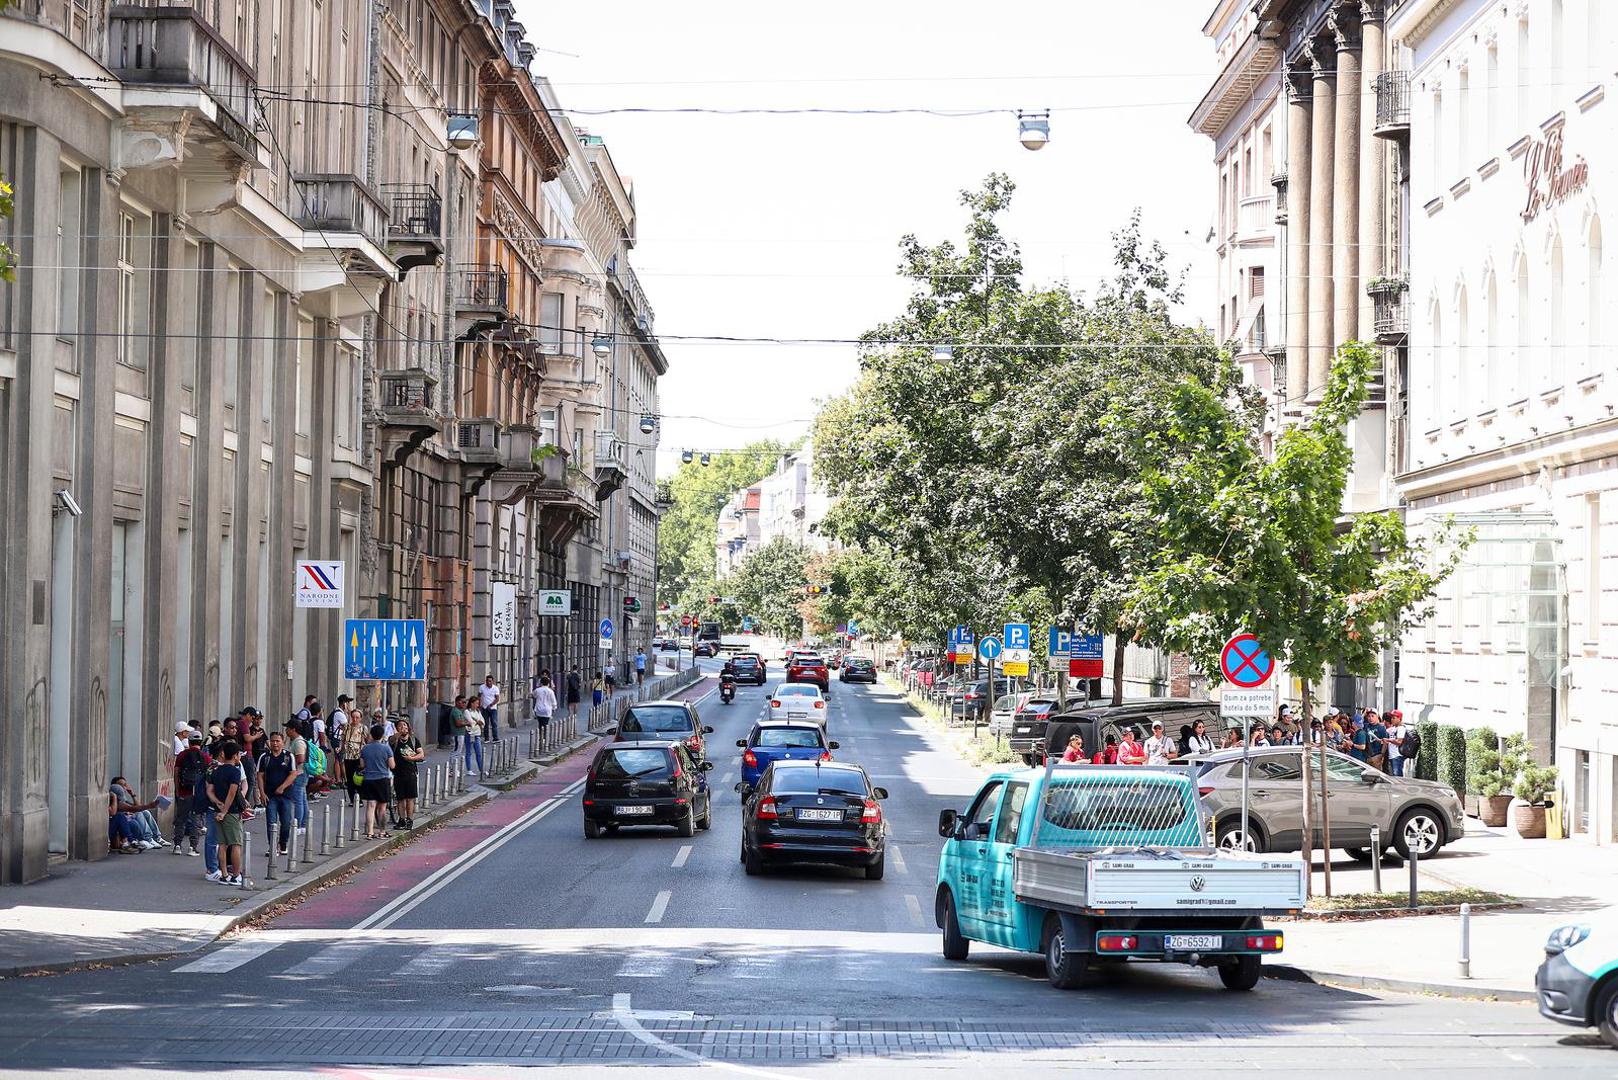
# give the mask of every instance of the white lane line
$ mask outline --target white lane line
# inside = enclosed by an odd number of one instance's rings
[[[887,855],[891,857],[894,863],[896,869],[900,874],[907,875],[908,871],[907,865],[900,849],[896,845],[890,844],[887,847]]]
[[[703,1066],[743,1075],[767,1078],[771,1080],[794,1080],[792,1074],[774,1072],[707,1058],[693,1051],[669,1043],[650,1032],[641,1024],[638,1016],[631,1006],[631,995],[627,993],[615,993],[613,997],[612,1018],[627,1032],[639,1042],[677,1058]],[[664,1019],[669,1014],[645,1013],[647,1019]]]
[[[671,890],[660,890],[656,896],[648,913],[642,923],[649,924],[661,923],[672,896]]]
[[[615,977],[624,978],[660,978],[667,975],[673,964],[674,959],[669,953],[644,952],[629,955],[615,973]]]
[[[463,952],[452,947],[439,946],[427,949],[399,968],[395,974],[401,976],[428,976],[437,974],[445,970],[464,956]]]
[[[919,927],[925,928],[926,924],[918,897],[914,894],[906,893],[904,897],[907,908],[914,923]]]
[[[682,845],[679,849],[674,858],[671,867],[676,869],[683,868],[686,864],[693,850],[693,845]]]
[[[572,798],[583,786],[586,779],[582,777],[550,799],[538,805],[499,832],[487,838],[435,872],[388,904],[355,925],[354,929],[381,929],[391,926],[446,886],[463,872],[470,869]]]
[[[329,975],[343,970],[355,963],[362,954],[377,946],[375,942],[362,941],[350,943],[339,943],[319,951],[310,957],[286,970],[286,974],[313,976]]]
[[[281,939],[256,937],[230,943],[200,958],[175,969],[175,973],[205,973],[212,974],[229,972],[272,950],[283,943]]]

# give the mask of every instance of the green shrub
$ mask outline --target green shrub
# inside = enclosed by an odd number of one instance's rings
[[[1465,793],[1482,794],[1482,773],[1494,771],[1498,766],[1499,737],[1493,729],[1485,726],[1472,729],[1466,733],[1467,764]],[[1505,786],[1510,787],[1511,777],[1507,776]]]
[[[1425,720],[1416,723],[1416,728],[1420,738],[1422,749],[1416,761],[1416,778],[1430,781],[1438,779],[1437,753],[1439,724],[1435,721]]]
[[[1515,776],[1515,771],[1508,775],[1506,769],[1509,764],[1498,751],[1486,745],[1474,743],[1468,745],[1467,752],[1468,785],[1473,792],[1489,799],[1510,791]]]
[[[1450,786],[1458,793],[1467,789],[1467,750],[1465,733],[1459,726],[1444,724],[1439,727],[1437,743],[1437,780]]]
[[[1528,762],[1521,770],[1513,787],[1513,793],[1516,798],[1533,805],[1542,804],[1555,788],[1559,770],[1554,766],[1542,766]]]

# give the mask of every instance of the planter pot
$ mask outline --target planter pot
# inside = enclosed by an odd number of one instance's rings
[[[1512,827],[1520,837],[1529,839],[1546,837],[1546,806],[1516,802],[1511,808]]]
[[[1479,815],[1479,796],[1475,793],[1468,793],[1464,794],[1463,801],[1464,812],[1469,816],[1476,817]]]
[[[1494,796],[1478,796],[1479,818],[1484,826],[1497,827],[1504,826],[1507,821],[1508,812],[1512,801],[1512,796],[1503,794]]]

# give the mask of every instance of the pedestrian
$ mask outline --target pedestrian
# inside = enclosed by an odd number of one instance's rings
[[[1082,734],[1074,733],[1070,737],[1065,751],[1062,756],[1062,762],[1067,763],[1088,763],[1088,759],[1085,754]]]
[[[1278,724],[1271,727],[1269,745],[1278,746],[1290,745],[1291,741],[1287,735],[1285,729]]]
[[[1310,737],[1308,741],[1308,745],[1313,746],[1319,746],[1323,743],[1325,736],[1323,724],[1321,720],[1317,718],[1313,718],[1310,722]]]
[[[159,801],[139,802],[126,778],[117,775],[110,782],[109,795],[115,803],[117,811],[129,818],[137,842],[144,848],[160,848],[168,845],[151,811],[160,806]]]
[[[1147,759],[1146,751],[1141,742],[1141,734],[1138,727],[1131,726],[1125,732],[1118,744],[1116,755],[1116,763],[1123,765],[1144,765]]]
[[[1387,758],[1385,746],[1387,730],[1374,709],[1366,708],[1364,712],[1365,728],[1367,732],[1368,752],[1367,763],[1378,770],[1387,771]]]
[[[616,690],[616,676],[614,670],[610,665],[610,660],[609,665],[605,670],[604,675],[605,691],[606,695],[610,697]]]
[[[227,739],[220,744],[220,763],[215,766],[210,777],[209,795],[223,866],[222,876],[216,879],[222,884],[240,887],[244,885],[242,858],[243,836],[243,813],[246,809],[245,776],[241,766],[241,747],[235,740]]]
[[[176,723],[172,739],[171,747],[173,756],[177,759],[188,749],[190,728],[189,722],[181,721]]]
[[[257,763],[257,798],[266,810],[266,836],[268,841],[275,843],[278,853],[286,855],[290,835],[295,823],[295,804],[292,794],[295,777],[299,771],[294,752],[288,748],[284,732],[274,732],[269,737],[269,744]]]
[[[397,806],[397,820],[394,828],[409,830],[413,828],[413,815],[418,795],[418,767],[427,757],[408,719],[403,718],[398,721],[391,745],[394,759],[393,774],[393,793]]]
[[[1116,733],[1110,733],[1105,736],[1103,748],[1097,751],[1092,759],[1092,764],[1104,764],[1109,765],[1117,763],[1119,743]]]
[[[605,694],[605,680],[603,671],[598,670],[595,675],[592,681],[592,699],[593,707],[598,707],[602,704]]]
[[[366,731],[358,708],[353,708],[344,727],[340,752],[340,758],[347,799],[356,806],[362,801],[361,792],[363,773],[361,754],[366,742]]]
[[[638,686],[644,686],[646,671],[646,656],[643,648],[637,648],[634,664],[637,683]]]
[[[308,729],[301,719],[287,724],[287,748],[293,755],[295,762],[294,775],[290,791],[290,795],[296,826],[300,835],[306,834],[308,819],[308,777],[306,769],[309,759]]]
[[[498,721],[498,706],[501,699],[501,690],[492,673],[487,675],[482,686],[478,690],[478,704],[482,715],[485,737],[491,742],[499,742]]]
[[[548,731],[548,727],[557,706],[557,700],[548,675],[542,674],[538,684],[532,693],[533,716],[542,736]]]
[[[1265,728],[1261,723],[1252,728],[1249,744],[1250,748],[1267,747],[1271,745]]]
[[[452,713],[453,722],[462,739],[463,765],[464,771],[475,778],[481,777],[484,771],[481,715],[465,695],[457,695]],[[475,755],[476,770],[472,769]]]
[[[132,815],[123,811],[117,794],[109,790],[108,799],[108,831],[109,853],[128,854],[137,854],[147,849],[147,845],[140,839],[139,832]]]
[[[1382,746],[1386,756],[1387,770],[1393,776],[1404,776],[1406,768],[1403,746],[1409,731],[1404,725],[1402,713],[1397,710],[1389,710],[1386,716],[1385,734],[1382,740]]]
[[[175,799],[174,803],[172,845],[175,854],[181,854],[185,841],[189,840],[189,851],[183,853],[193,856],[199,855],[199,838],[203,835],[202,815],[194,808],[193,801],[203,784],[211,761],[203,747],[201,732],[188,728],[186,748],[176,757],[174,764]]]
[[[1212,739],[1207,735],[1205,721],[1197,720],[1191,727],[1191,734],[1182,742],[1182,751],[1184,755],[1204,754],[1213,752],[1214,746]]]
[[[1161,720],[1152,720],[1151,725],[1151,735],[1145,743],[1146,765],[1167,765],[1173,757],[1177,756],[1177,749],[1174,741],[1164,733],[1164,726]]]
[[[395,726],[393,720],[382,706],[378,705],[371,710],[371,725],[383,725],[386,739],[391,739],[395,733]]]
[[[386,731],[382,724],[373,724],[368,732],[369,740],[361,750],[362,778],[361,792],[366,808],[366,840],[379,839],[386,831],[383,825],[391,795],[391,782],[396,761],[386,739]]]
[[[1361,716],[1350,716],[1351,727],[1348,737],[1349,755],[1363,764],[1369,764],[1370,754],[1370,734]]]
[[[565,690],[566,702],[571,720],[576,724],[582,692],[582,678],[578,667],[575,663],[570,669],[566,677]]]
[[[1240,730],[1236,728],[1232,728],[1227,731],[1221,744],[1221,749],[1225,749],[1240,748],[1243,743],[1242,735]]]

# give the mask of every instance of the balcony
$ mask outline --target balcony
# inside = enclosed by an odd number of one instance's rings
[[[1379,75],[1375,81],[1376,105],[1376,120],[1373,132],[1378,137],[1394,139],[1404,139],[1409,137],[1411,104],[1410,72],[1405,70],[1394,70]]]
[[[627,447],[613,431],[598,431],[595,435],[594,469],[597,502],[603,501],[622,487],[628,478]]]
[[[259,144],[253,128],[258,114],[254,97],[256,78],[253,68],[206,19],[199,7],[126,3],[107,7],[107,67],[124,85],[124,104],[127,110],[126,155],[141,165],[188,164],[188,178],[233,179],[243,166],[257,163]],[[78,15],[90,19],[91,4],[64,5]],[[140,153],[127,153],[130,145],[139,146]]]
[[[502,464],[499,422],[492,418],[473,418],[458,421],[456,427],[456,447],[460,454],[462,461],[470,465],[495,466]]]
[[[1238,244],[1269,239],[1273,237],[1275,222],[1275,197],[1270,194],[1247,196],[1240,200],[1238,207],[1236,240]]]
[[[441,422],[436,403],[437,377],[423,368],[398,369],[380,372],[379,431],[382,452],[386,461],[394,466],[401,465],[416,449],[441,430]]]
[[[1287,225],[1288,219],[1287,208],[1288,186],[1288,173],[1280,172],[1271,177],[1270,184],[1275,190],[1275,205],[1274,224],[1283,227]]]
[[[295,192],[292,201],[292,217],[303,229],[326,234],[334,247],[346,246],[340,241],[342,236],[356,236],[380,248],[386,233],[389,214],[382,200],[353,174],[301,174],[293,177]]]
[[[397,263],[401,275],[418,266],[437,264],[444,252],[442,221],[442,202],[439,194],[430,184],[383,184],[382,194],[388,208],[387,233],[389,252]]]
[[[475,266],[459,272],[455,277],[454,298],[457,337],[463,337],[499,327],[509,315],[507,272],[501,267]]]
[[[1404,278],[1382,278],[1371,281],[1367,286],[1367,292],[1373,299],[1373,326],[1378,344],[1385,345],[1401,345],[1407,340],[1409,323],[1408,285]]]

